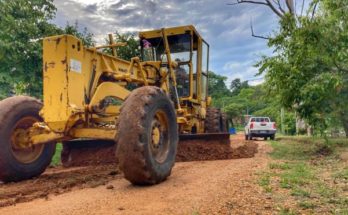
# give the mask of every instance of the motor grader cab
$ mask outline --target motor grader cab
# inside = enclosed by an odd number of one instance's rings
[[[126,44],[114,43],[111,36],[109,45],[91,48],[86,48],[79,39],[69,35],[62,35],[45,38],[43,42],[43,105],[39,100],[25,96],[16,96],[0,101],[0,182],[19,181],[40,175],[50,163],[55,150],[56,143],[63,142],[62,161],[64,166],[72,165],[76,159],[89,163],[95,158],[116,160],[115,154],[126,179],[135,184],[155,184],[167,179],[175,162],[178,140],[220,138],[229,142],[224,115],[218,109],[210,108],[210,98],[207,93],[209,46],[200,36],[192,25],[140,32],[141,59],[136,56],[128,62],[117,57],[116,47]],[[100,50],[112,48],[112,56]],[[108,149],[99,154],[101,148]]]
[[[139,35],[141,43],[141,56],[144,62],[160,62],[160,69],[163,73],[167,72],[174,75],[169,76],[169,85],[168,90],[175,104],[177,111],[179,125],[181,133],[204,133],[204,121],[206,113],[206,109],[211,99],[207,95],[208,85],[207,85],[209,50],[208,44],[202,39],[193,26],[183,27],[171,28],[164,30],[141,32]]]

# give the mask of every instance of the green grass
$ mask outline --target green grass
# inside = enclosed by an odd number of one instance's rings
[[[281,209],[280,214],[297,214],[304,210],[311,214],[315,214],[323,208],[327,211],[331,211],[334,214],[347,214],[348,201],[344,195],[345,185],[348,179],[348,168],[345,163],[340,160],[338,155],[342,151],[348,149],[348,139],[343,138],[331,139],[327,142],[323,139],[319,138],[299,137],[282,137],[275,141],[269,142],[273,149],[269,156],[274,160],[268,166],[267,170],[259,174],[258,183],[265,191],[274,195],[277,200],[276,204],[283,205],[287,200],[291,199],[297,203],[297,208],[286,208]]]
[[[52,167],[53,166],[56,166],[60,164],[61,162],[61,157],[62,145],[63,144],[60,143],[56,144],[56,150],[51,162]]]
[[[310,158],[310,154],[314,151],[314,146],[304,148],[302,144],[301,143],[293,142],[288,144],[284,144],[284,142],[275,141],[271,141],[271,145],[273,149],[273,150],[270,154],[272,158],[276,159],[291,160],[289,161],[296,160],[307,160]]]
[[[199,211],[198,210],[194,210],[191,214],[192,215],[200,215]]]
[[[266,172],[262,172],[260,175],[258,182],[258,184],[262,187],[263,187],[266,192],[271,193],[272,191],[272,187],[270,185],[271,174]]]
[[[314,175],[313,174],[313,170],[307,164],[303,162],[298,162],[300,163],[295,163],[289,166],[290,167],[287,171],[283,171],[280,175],[280,186],[283,188],[294,188],[305,185],[309,183],[315,179]]]
[[[304,189],[300,187],[295,187],[297,188],[292,189],[291,195],[293,196],[304,197],[308,197],[309,199],[310,195],[310,191],[304,190]]]
[[[316,206],[314,203],[305,201],[304,202],[300,202],[299,205],[301,208],[306,209],[314,209]]]
[[[296,215],[297,213],[288,208],[281,208],[280,212],[278,213],[281,215]]]
[[[348,167],[346,167],[341,170],[333,174],[333,177],[336,179],[348,180]]]
[[[289,163],[270,163],[269,166],[270,169],[274,169],[285,170],[290,169]]]

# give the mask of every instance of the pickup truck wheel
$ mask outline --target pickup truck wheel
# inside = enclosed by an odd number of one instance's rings
[[[267,139],[267,137],[264,137],[265,142]]]
[[[248,140],[248,135],[245,135],[245,140]]]
[[[249,138],[247,139],[252,140],[252,136],[249,132],[248,137]]]
[[[273,140],[275,139],[275,135],[274,134],[270,136],[270,139]]]

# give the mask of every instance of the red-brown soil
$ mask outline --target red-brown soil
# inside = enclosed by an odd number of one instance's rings
[[[38,178],[18,183],[0,185],[0,214],[111,214],[190,214],[198,212],[202,214],[248,214],[253,213],[268,214],[275,212],[270,199],[262,194],[262,189],[255,184],[254,172],[265,166],[267,162],[266,153],[270,148],[262,141],[244,141],[243,135],[235,135],[231,140],[231,153],[226,153],[226,146],[219,147],[215,152],[221,153],[222,157],[216,159],[233,158],[245,158],[209,161],[179,162],[175,165],[171,176],[165,182],[155,186],[143,187],[132,186],[119,172],[116,164],[70,168],[65,169],[61,167],[48,169],[43,175]],[[212,152],[201,146],[202,151],[198,154],[191,154],[197,160],[209,160]],[[185,153],[179,159],[187,161],[190,153]],[[190,146],[184,146],[188,152]],[[258,153],[253,157],[257,150],[258,145]]]

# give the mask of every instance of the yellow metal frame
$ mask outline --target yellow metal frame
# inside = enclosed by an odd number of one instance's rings
[[[115,47],[126,45],[122,43],[113,43],[113,38],[109,35],[110,45],[91,48],[85,48],[80,40],[70,35],[62,35],[45,38],[43,42],[43,58],[44,106],[40,113],[45,121],[29,129],[30,139],[26,145],[44,143],[50,141],[65,140],[79,138],[114,139],[117,134],[116,121],[119,114],[121,102],[125,100],[130,93],[126,85],[134,82],[140,86],[159,86],[169,94],[170,84],[176,88],[176,78],[175,67],[171,60],[170,46],[167,37],[171,35],[177,35],[191,33],[191,51],[197,50],[196,93],[196,99],[193,95],[193,64],[189,61],[190,75],[190,97],[179,98],[176,91],[177,118],[181,133],[190,133],[194,127],[196,132],[204,133],[204,119],[209,99],[202,100],[201,95],[202,44],[203,40],[193,26],[180,26],[182,27],[166,28],[138,33],[140,38],[149,38],[162,37],[165,47],[165,51],[169,64],[167,70],[161,67],[161,62],[148,61],[143,63],[137,56],[127,62],[117,57]],[[97,51],[103,48],[112,48],[113,56]],[[113,102],[107,101],[109,97],[114,98]]]

